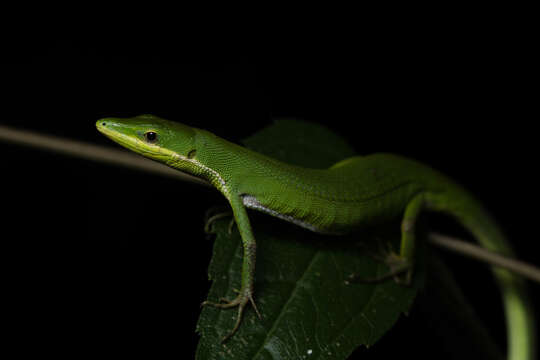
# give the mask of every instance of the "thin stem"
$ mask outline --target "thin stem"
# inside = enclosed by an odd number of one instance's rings
[[[124,151],[48,135],[39,134],[31,131],[19,130],[0,125],[0,140],[7,142],[39,148],[45,150],[99,162],[113,164],[156,174],[175,178],[208,186],[206,181],[170,168],[164,165]],[[435,233],[429,233],[428,238],[432,244],[490,264],[495,266],[502,267],[540,283],[540,269],[529,264],[503,256],[467,242],[450,237]]]
[[[524,277],[537,282],[540,283],[540,269],[532,265],[499,254],[488,250],[467,242],[437,233],[428,233],[428,241],[433,244],[460,254],[485,262],[494,266],[505,268]]]
[[[99,162],[123,166],[129,168],[183,180],[209,186],[206,181],[174,169],[170,168],[165,165],[125,151],[86,143],[49,135],[45,135],[25,130],[19,130],[0,125],[0,140],[20,145],[24,145],[62,154]]]

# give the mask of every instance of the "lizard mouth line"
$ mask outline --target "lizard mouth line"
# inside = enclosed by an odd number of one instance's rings
[[[110,139],[119,144],[133,151],[149,157],[157,159],[159,157],[167,154],[162,147],[156,145],[152,145],[128,135],[122,134],[122,133],[108,128],[98,123],[97,129],[103,134]]]

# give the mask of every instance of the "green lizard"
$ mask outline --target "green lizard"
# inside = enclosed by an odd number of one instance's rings
[[[256,312],[260,316],[254,301],[253,287],[256,252],[256,244],[246,209],[255,209],[319,233],[336,234],[350,233],[363,226],[387,221],[397,217],[402,217],[402,236],[398,267],[389,275],[406,272],[405,282],[410,282],[413,266],[415,247],[415,221],[422,210],[443,212],[454,217],[475,236],[483,247],[511,256],[512,250],[496,224],[477,201],[461,187],[440,173],[415,161],[391,154],[376,154],[345,159],[327,169],[310,169],[283,163],[222,139],[207,131],[162,119],[151,115],[142,115],[137,117],[124,119],[108,118],[97,121],[97,129],[112,140],[127,148],[144,156],[208,181],[228,199],[242,239],[244,252],[241,276],[241,288],[235,299],[218,303],[206,302],[202,304],[225,308],[238,307],[238,313],[235,325],[228,337],[238,330],[246,304],[251,303]],[[521,279],[506,270],[493,269],[501,288],[508,328],[508,351],[510,360],[533,360],[535,333],[531,306]]]

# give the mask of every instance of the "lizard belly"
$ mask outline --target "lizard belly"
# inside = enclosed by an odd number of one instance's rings
[[[296,218],[292,215],[286,214],[270,208],[264,205],[257,200],[257,198],[251,195],[243,195],[242,198],[243,204],[248,208],[256,210],[273,216],[294,224],[302,227],[314,232],[319,233],[326,234],[339,235],[343,233],[330,231],[319,227],[309,222]]]

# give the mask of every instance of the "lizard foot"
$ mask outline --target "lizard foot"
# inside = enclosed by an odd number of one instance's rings
[[[396,283],[407,286],[411,285],[412,275],[412,264],[407,260],[390,249],[379,259],[389,267],[389,271],[385,274],[374,277],[363,277],[356,274],[351,274],[346,282],[347,283],[353,282],[364,283],[378,283],[386,281],[389,279],[393,279]],[[406,273],[403,278],[403,273]]]
[[[233,328],[229,334],[224,337],[221,341],[223,343],[233,336],[238,329],[242,319],[244,309],[248,303],[251,303],[259,319],[261,319],[261,316],[259,312],[253,299],[251,291],[244,292],[235,290],[239,294],[236,298],[232,300],[228,300],[224,298],[220,298],[218,303],[208,301],[204,301],[200,306],[211,306],[223,309],[238,307],[238,312],[236,322]]]
[[[206,234],[211,234],[215,233],[213,229],[213,226],[216,221],[223,218],[232,217],[230,224],[229,222],[228,232],[231,236],[233,226],[235,222],[232,212],[229,209],[221,207],[212,207],[206,212],[204,220],[205,223],[204,230]]]

